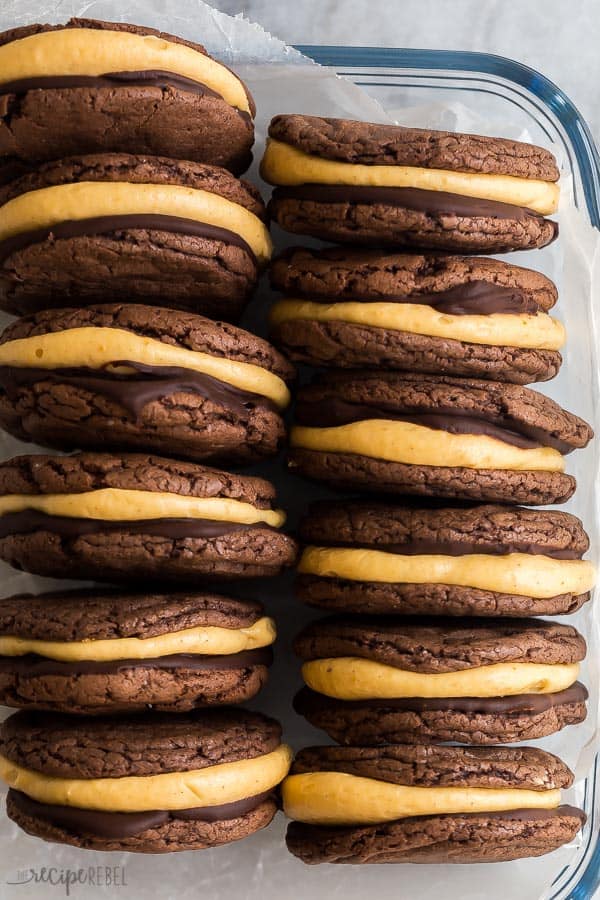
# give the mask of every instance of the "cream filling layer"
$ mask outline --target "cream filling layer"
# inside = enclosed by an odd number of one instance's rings
[[[222,64],[190,47],[155,36],[96,29],[76,28],[34,34],[6,44],[0,48],[0,83],[46,76],[98,76],[118,72],[165,71],[189,78],[204,85],[218,94],[230,105],[249,113],[250,109],[247,96],[241,81]]]
[[[124,359],[152,366],[177,367],[203,373],[242,390],[265,396],[282,408],[288,405],[291,396],[284,381],[276,375],[257,365],[219,357],[166,343],[157,339],[141,336],[125,329],[90,326],[86,326],[9,341],[0,345],[0,365],[28,368],[55,369],[85,367],[96,369],[110,367],[110,371],[119,373],[131,372],[130,367],[115,365]]]
[[[563,472],[565,467],[564,459],[557,450],[547,447],[522,449],[486,435],[454,434],[408,422],[377,419],[368,419],[340,426],[324,427],[293,426],[290,436],[290,446],[315,451],[359,455],[381,460],[413,465],[520,471],[538,471]]]
[[[476,344],[534,349],[558,350],[564,345],[566,337],[564,325],[546,313],[528,314],[450,315],[439,312],[431,306],[416,303],[360,302],[320,303],[289,298],[276,302],[270,312],[271,325],[297,321],[340,322],[460,341]]]
[[[240,236],[249,245],[259,262],[264,264],[271,257],[272,247],[268,229],[260,219],[246,208],[212,192],[180,185],[119,182],[81,182],[57,185],[27,192],[11,199],[0,208],[0,241],[25,233],[47,229],[65,221],[76,221],[109,216],[157,214],[184,218],[226,229]]]
[[[304,549],[298,564],[299,573],[363,582],[423,584],[444,584],[462,586],[501,593],[538,598],[547,598],[565,594],[579,595],[591,590],[595,583],[595,567],[590,561],[575,559],[556,559],[539,554],[511,553],[504,555],[482,554],[468,554],[457,556],[430,554],[405,555],[364,548],[336,548],[309,546]]]
[[[203,769],[143,776],[126,776],[117,778],[74,779],[49,776],[20,766],[0,755],[0,778],[13,788],[41,803],[115,812],[136,812],[152,810],[176,810],[221,805],[254,796],[270,790],[280,783],[288,772],[293,752],[286,744],[269,753],[253,758],[210,766]]]
[[[113,521],[141,521],[149,519],[182,518],[205,519],[250,525],[261,523],[277,528],[285,522],[285,514],[282,510],[259,509],[248,503],[228,498],[207,498],[189,497],[171,493],[110,488],[74,494],[21,495],[17,494],[0,496],[0,515],[31,510],[55,516]]]
[[[14,636],[0,636],[0,656],[16,657],[31,653],[50,659],[67,662],[88,661],[116,661],[126,659],[149,659],[181,654],[228,655],[272,645],[276,636],[275,623],[271,618],[262,617],[250,626],[236,629],[213,626],[199,626],[141,639],[133,637],[125,638],[73,641],[51,641],[21,638]]]
[[[446,192],[474,198],[492,200],[528,208],[543,215],[557,212],[560,189],[558,184],[541,180],[505,175],[465,173],[448,170],[397,165],[366,165],[330,160],[306,153],[288,144],[269,138],[261,164],[260,172],[263,179],[274,185],[293,186],[304,184],[337,184],[353,186],[386,187],[405,187]]]
[[[408,671],[371,660],[352,657],[340,657],[305,662],[302,667],[302,675],[307,685],[316,692],[341,700],[360,700],[406,698],[501,697],[532,693],[537,694],[556,693],[574,684],[579,674],[579,664],[502,663],[442,673],[423,673]]]
[[[345,773],[323,771],[287,776],[282,785],[284,811],[289,818],[314,825],[367,825],[387,822],[405,817],[506,811],[520,809],[553,809],[558,807],[561,798],[560,789],[538,790],[503,788],[499,789],[468,787],[425,787],[400,785]]]

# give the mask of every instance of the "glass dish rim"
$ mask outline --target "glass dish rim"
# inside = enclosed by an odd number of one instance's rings
[[[586,210],[591,224],[600,230],[600,155],[586,120],[565,92],[543,74],[527,65],[503,56],[474,51],[437,50],[367,46],[295,44],[294,48],[321,65],[334,68],[413,69],[478,73],[501,78],[527,90],[552,112],[564,130],[571,144],[582,184]],[[570,889],[564,900],[591,900],[600,884],[600,828],[594,848],[578,880]],[[600,750],[586,782],[595,797],[600,776]],[[591,836],[593,837],[594,823],[592,818]],[[592,817],[596,804],[592,802]]]

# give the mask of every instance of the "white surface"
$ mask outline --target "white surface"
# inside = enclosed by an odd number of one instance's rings
[[[73,887],[70,896],[89,899],[100,896],[155,900],[206,898],[210,900],[333,900],[363,900],[370,891],[380,900],[436,900],[440,896],[470,900],[501,900],[509,883],[511,900],[536,900],[554,873],[569,863],[572,848],[563,848],[551,857],[487,867],[442,866],[306,867],[287,854],[282,840],[286,822],[280,814],[270,828],[244,842],[209,852],[150,857],[120,854],[92,854],[71,848],[49,845],[28,837],[0,815],[0,839],[3,849],[0,865],[0,898],[64,897],[64,888],[31,883],[10,887],[6,882],[18,880],[19,870],[50,868],[75,870],[86,866],[126,865],[126,889]],[[589,264],[598,244],[595,233],[566,205],[561,212],[562,240],[546,250],[517,255],[518,262],[541,269],[558,281],[561,289],[560,315],[565,321],[570,335],[565,369],[547,391],[576,412],[597,423],[597,369],[591,315],[591,273]],[[246,65],[238,69],[247,79],[258,103],[256,160],[260,159],[267,122],[285,100],[286,106],[313,112],[370,119],[384,119],[384,112],[352,85],[316,68]],[[132,0],[126,5],[99,0],[84,7],[87,15],[143,22],[205,41],[210,48],[234,59],[237,52],[270,59],[286,58],[285,49],[238,20],[232,32],[226,20],[205,20],[202,4],[194,0]],[[279,717],[284,722],[286,738],[295,748],[324,741],[324,735],[309,727],[291,711],[291,696],[300,685],[299,666],[291,651],[291,640],[303,623],[317,616],[292,599],[290,576],[247,586],[243,593],[261,598],[277,620],[280,634],[276,662],[267,688],[251,705]],[[542,743],[584,774],[590,759],[597,703],[593,697],[588,722]],[[276,480],[282,505],[290,511],[290,527],[294,527],[308,501],[324,492],[283,474],[282,463],[262,465],[262,473]],[[432,111],[422,107],[405,115],[415,124],[437,125],[441,113],[448,128],[469,126],[485,132],[486,124],[464,108]],[[34,0],[0,0],[0,27],[39,17],[43,4]],[[597,469],[597,452],[594,447],[569,458],[569,468],[585,486],[593,483]],[[583,489],[568,507],[583,517],[597,547],[595,495]],[[51,583],[12,573],[4,566],[2,593],[31,589],[50,589]],[[82,9],[78,0],[48,0],[43,12],[45,20],[60,21]],[[263,331],[269,291],[263,286],[244,322],[254,330]],[[598,681],[598,649],[593,642],[583,678],[591,684]],[[590,632],[592,605],[577,616],[578,626]],[[8,440],[0,442],[0,452],[7,455],[27,448]],[[508,136],[527,137],[509,123],[497,123],[498,130]],[[275,228],[278,249],[289,241]],[[569,793],[566,801],[579,802],[578,790]],[[257,179],[256,162],[250,177]]]
[[[230,14],[242,13],[251,20],[259,22],[269,32],[289,44],[339,44],[482,51],[507,56],[533,67],[554,81],[574,102],[592,129],[596,142],[600,142],[600,0],[448,0],[214,0],[213,7]]]

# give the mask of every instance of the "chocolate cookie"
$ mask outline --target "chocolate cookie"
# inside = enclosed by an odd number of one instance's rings
[[[210,57],[203,46],[144,26],[75,18],[62,25],[28,25],[0,34],[0,178],[4,172],[77,153],[126,152],[167,156],[223,166],[238,174],[249,166],[254,135],[254,102],[244,83],[226,66]]]
[[[389,494],[406,494],[496,502],[541,505],[565,502],[575,490],[575,478],[564,473],[564,455],[587,444],[594,434],[589,425],[545,396],[522,386],[472,379],[416,374],[332,371],[299,391],[295,426],[291,431],[289,465],[292,470],[338,487],[367,490]]]
[[[296,542],[279,530],[285,519],[283,512],[272,507],[276,495],[272,484],[260,478],[233,474],[186,462],[140,454],[88,453],[65,456],[33,455],[16,457],[0,464],[0,558],[19,569],[47,576],[108,581],[150,578],[182,582],[208,578],[216,579],[275,575],[295,561]]]
[[[433,619],[365,618],[332,617],[309,625],[296,639],[294,649],[304,662],[302,673],[307,686],[295,698],[295,709],[341,744],[429,743],[454,742],[486,745],[536,739],[585,719],[587,691],[576,679],[586,651],[584,638],[571,626],[538,620]]]
[[[559,350],[564,342],[564,327],[547,313],[558,297],[555,285],[541,273],[493,259],[414,254],[386,253],[380,250],[292,248],[275,260],[271,268],[271,285],[285,294],[271,309],[271,337],[292,359],[318,366],[345,368],[359,367],[478,377],[521,384],[548,380],[556,375],[562,362]]]
[[[593,564],[581,558],[589,547],[589,540],[579,519],[565,512],[487,505],[468,508],[405,506],[354,501],[334,504],[324,502],[313,505],[300,525],[300,536],[305,545],[298,564],[297,595],[309,605],[346,613],[470,616],[521,616],[560,615],[576,612],[588,599],[596,578]]]
[[[151,303],[203,313],[215,318],[235,319],[240,314],[271,251],[264,206],[256,188],[219,167],[161,157],[120,154],[101,154],[71,157],[46,164],[0,187],[0,307],[20,315],[46,308],[115,301]]]
[[[572,840],[587,819],[583,810],[561,804],[560,790],[571,786],[574,776],[562,761],[550,753],[531,748],[478,748],[395,745],[379,748],[351,747],[312,747],[299,752],[282,787],[285,813],[294,820],[287,829],[287,849],[306,863],[460,863],[497,862],[542,855]]]
[[[155,853],[208,848],[244,838],[269,824],[276,810],[273,792],[288,770],[292,751],[280,742],[281,728],[275,721],[257,713],[231,708],[178,716],[156,714],[108,718],[83,718],[19,712],[4,722],[0,730],[0,776],[8,782],[7,813],[25,831],[40,838],[87,849]]]
[[[143,710],[147,707],[168,711],[187,711],[195,708],[244,702],[254,696],[266,682],[276,628],[259,603],[206,593],[131,594],[76,591],[33,596],[23,595],[0,599],[0,703],[6,706],[84,714],[102,714]]]
[[[46,310],[12,323],[0,337],[0,425],[19,439],[61,449],[88,448],[143,449],[195,460],[226,460],[242,464],[276,454],[286,436],[282,413],[290,398],[286,383],[294,376],[293,366],[267,342],[240,329],[188,313],[140,305],[116,304],[75,309]]]
[[[544,247],[558,235],[557,223],[544,217],[557,211],[559,174],[553,154],[540,147],[504,139],[302,115],[278,115],[271,121],[267,146],[261,165],[262,178],[277,186],[269,205],[270,215],[285,230],[343,243],[372,243],[382,246],[431,248],[454,251],[495,253]]]

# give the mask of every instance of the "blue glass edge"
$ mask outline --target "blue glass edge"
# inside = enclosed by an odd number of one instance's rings
[[[499,76],[526,88],[552,110],[564,128],[572,144],[581,176],[585,199],[590,221],[596,228],[600,228],[600,156],[586,121],[568,96],[549,79],[529,66],[501,56],[471,51],[429,50],[396,48],[322,45],[295,45],[295,48],[321,65],[339,68],[341,66],[380,68],[391,67],[478,72]]]
[[[501,56],[471,51],[426,50],[397,48],[321,45],[295,45],[296,49],[321,65],[333,67],[406,68],[481,72],[502,77],[527,89],[551,109],[561,123],[572,144],[580,172],[588,212],[592,225],[600,229],[600,156],[586,121],[566,94],[548,78],[529,66]],[[600,840],[597,840],[593,853],[580,879],[570,892],[566,900],[591,900],[600,884]]]

